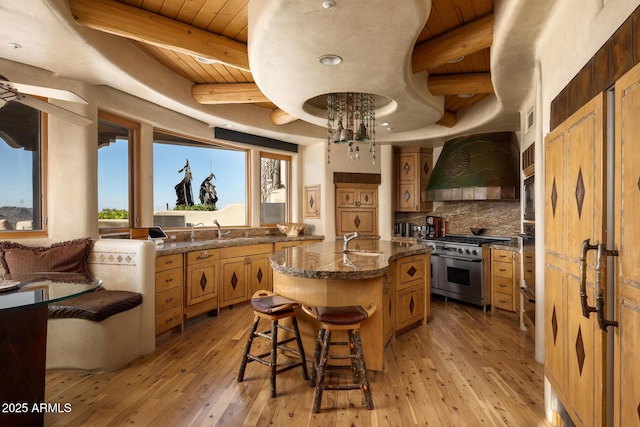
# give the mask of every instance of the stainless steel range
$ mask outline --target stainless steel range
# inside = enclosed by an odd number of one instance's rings
[[[490,304],[489,279],[485,279],[485,271],[488,276],[489,268],[490,251],[489,247],[490,243],[510,242],[509,238],[483,236],[450,235],[442,238],[422,240],[422,243],[431,244],[436,248],[431,254],[431,293],[441,295],[480,306],[486,311],[486,307]]]

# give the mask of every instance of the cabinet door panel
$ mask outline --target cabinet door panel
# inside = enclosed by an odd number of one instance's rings
[[[592,244],[607,242],[603,218],[603,198],[605,191],[605,168],[606,160],[605,145],[604,94],[600,94],[580,109],[548,135],[545,142],[545,250],[545,336],[546,356],[545,371],[572,420],[579,425],[603,425],[605,409],[603,396],[605,369],[605,335],[598,327],[595,314],[588,319],[582,316],[579,292],[580,262],[582,242],[588,238]],[[595,254],[592,250],[586,257],[586,288],[590,303],[594,306]],[[583,389],[583,394],[574,392]]]
[[[396,292],[397,299],[396,304],[396,329],[399,330],[404,328],[423,319],[424,313],[425,289],[424,283],[420,285],[413,286],[400,290]]]
[[[249,276],[250,291],[247,295],[249,299],[257,290],[272,290],[272,271],[270,265],[270,254],[265,254],[261,255],[257,255],[251,258],[249,266],[250,271]]]
[[[336,190],[336,207],[355,207],[357,199],[356,192],[356,188],[342,188],[338,187]]]
[[[359,233],[371,235],[372,234],[377,234],[377,224],[376,211],[371,209],[364,210],[362,209],[343,209],[339,211],[340,216],[339,221],[341,227],[338,231],[339,235],[347,233],[352,233],[358,231]]]
[[[225,259],[221,261],[221,286],[220,305],[225,306],[240,302],[247,300],[247,286],[246,267],[248,258],[244,257]]]
[[[186,305],[191,305],[217,298],[217,267],[215,264],[203,263],[188,267],[187,290],[187,298]]]

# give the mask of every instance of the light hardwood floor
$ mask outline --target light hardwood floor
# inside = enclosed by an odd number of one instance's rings
[[[418,425],[441,426],[549,426],[544,417],[543,366],[535,361],[533,341],[520,328],[516,314],[499,311],[493,315],[475,307],[433,299],[430,322],[400,335],[386,347],[384,371],[375,373],[371,384],[375,407],[371,412],[363,407],[361,391],[325,391],[320,415],[311,412],[314,389],[308,387],[299,368],[285,372],[277,377],[278,398],[269,398],[268,369],[256,363],[249,363],[243,384],[236,381],[241,355],[252,316],[251,308],[246,304],[223,310],[218,318],[210,317],[188,326],[182,335],[175,335],[159,345],[155,352],[136,360],[120,371],[108,374],[48,372],[46,387],[46,402],[71,404],[71,412],[45,415],[45,426],[118,426],[122,425],[195,426],[405,426]]]

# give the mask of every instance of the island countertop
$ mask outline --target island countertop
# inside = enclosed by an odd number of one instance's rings
[[[273,270],[286,275],[303,278],[314,279],[366,279],[382,276],[388,269],[390,262],[399,258],[430,253],[432,248],[426,245],[395,242],[380,240],[355,239],[349,242],[348,251],[344,253],[342,241],[316,243],[303,246],[283,249],[272,255],[270,263]]]

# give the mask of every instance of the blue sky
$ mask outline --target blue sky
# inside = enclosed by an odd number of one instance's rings
[[[218,210],[231,203],[245,203],[246,187],[246,168],[245,153],[240,151],[162,144],[154,144],[154,210],[165,210],[168,203],[170,209],[174,208],[176,202],[175,185],[182,180],[184,173],[178,173],[188,158],[193,178],[192,183],[194,202],[199,203],[198,195],[200,184],[212,171],[216,177],[212,182],[215,186],[219,200],[217,204]],[[98,150],[99,167],[98,172],[98,211],[108,208],[128,210],[128,185],[127,142],[118,140],[107,148]],[[11,148],[0,138],[0,182],[7,183],[0,194],[0,206],[33,207],[32,192],[32,153],[26,150]]]
[[[154,172],[154,210],[165,210],[168,204],[170,210],[174,207],[177,199],[174,187],[183,179],[185,173],[178,173],[188,158],[193,178],[192,183],[194,202],[199,203],[198,197],[200,184],[212,171],[216,178],[212,182],[216,187],[218,198],[217,206],[218,210],[231,203],[244,203],[246,192],[246,165],[244,152],[227,150],[164,144],[154,144],[153,152]],[[125,161],[127,144],[119,140],[115,144],[111,144],[108,149],[98,150],[99,160],[99,211],[105,208],[127,209],[127,166]]]
[[[29,208],[33,208],[32,167],[33,157],[32,152],[21,149],[15,149],[10,147],[0,138],[0,182],[4,183],[0,196],[0,206],[11,206]]]

